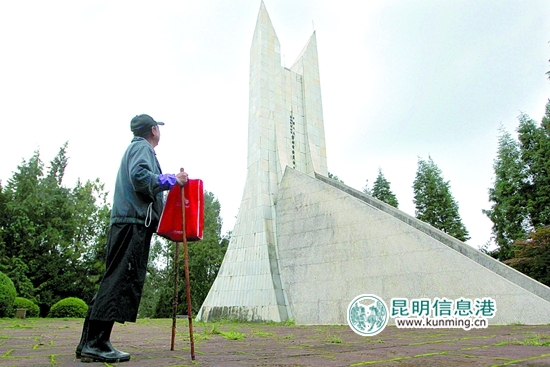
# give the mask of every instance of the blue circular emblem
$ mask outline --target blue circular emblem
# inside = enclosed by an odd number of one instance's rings
[[[387,306],[383,300],[376,295],[368,294],[364,294],[357,297],[348,305],[347,314],[347,322],[351,329],[356,333],[362,336],[372,336],[381,332],[388,323],[389,315]]]

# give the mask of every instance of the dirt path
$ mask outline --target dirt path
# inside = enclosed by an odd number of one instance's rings
[[[550,326],[490,326],[489,328],[469,331],[448,329],[431,330],[387,328],[374,337],[361,337],[352,332],[348,326],[303,326],[271,324],[229,323],[194,323],[195,349],[196,361],[191,361],[190,355],[187,320],[178,318],[178,329],[174,351],[170,351],[171,323],[169,319],[151,320],[146,319],[133,323],[115,325],[111,340],[116,347],[132,354],[132,361],[111,365],[132,366],[221,366],[225,367],[258,366],[505,366],[550,366]],[[0,319],[0,366],[34,367],[43,366],[111,366],[103,363],[82,364],[74,355],[74,349],[80,337],[83,319]]]

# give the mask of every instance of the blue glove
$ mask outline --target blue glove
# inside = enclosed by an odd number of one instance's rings
[[[160,174],[158,177],[158,182],[160,186],[166,189],[171,189],[176,183],[177,182],[175,174]]]

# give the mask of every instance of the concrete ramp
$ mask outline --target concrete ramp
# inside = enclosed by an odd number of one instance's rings
[[[392,298],[427,298],[470,299],[490,297],[496,301],[497,311],[490,324],[548,324],[550,320],[550,288],[530,278],[437,229],[374,198],[321,175],[312,177],[287,167],[279,189],[276,207],[278,265],[291,316],[299,324],[345,324],[348,303],[357,296],[366,293],[375,294],[389,303]]]

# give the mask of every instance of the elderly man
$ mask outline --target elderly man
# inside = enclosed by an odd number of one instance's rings
[[[107,243],[106,269],[97,293],[90,303],[84,323],[81,340],[76,349],[76,356],[83,362],[121,362],[130,360],[130,354],[118,350],[110,344],[110,334],[115,321],[120,323],[136,321],[137,314],[145,278],[152,235],[156,230],[163,207],[163,191],[168,190],[176,184],[183,186],[189,178],[182,168],[178,174],[163,174],[154,151],[160,140],[160,131],[159,126],[165,123],[156,121],[148,115],[142,114],[134,117],[131,121],[131,130],[134,136],[122,159],[116,181]]]

